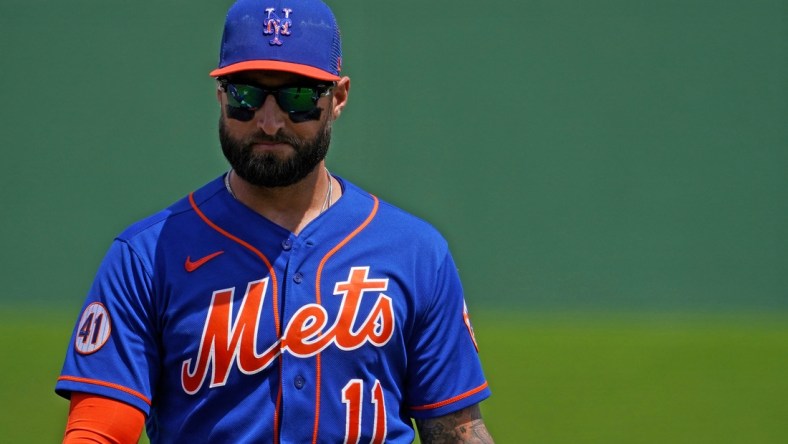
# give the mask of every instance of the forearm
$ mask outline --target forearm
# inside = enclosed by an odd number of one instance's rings
[[[423,444],[456,444],[463,443],[486,444],[494,442],[482,419],[478,404],[454,413],[436,418],[416,421],[420,439]]]
[[[139,410],[122,402],[98,396],[75,392],[71,398],[71,404],[63,444],[130,444],[137,443],[141,434],[144,423],[144,414]]]

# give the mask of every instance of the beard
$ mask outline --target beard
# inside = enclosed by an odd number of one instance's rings
[[[331,137],[331,122],[329,118],[324,121],[315,137],[309,140],[303,140],[286,133],[281,129],[273,136],[268,135],[261,131],[246,138],[240,139],[233,137],[228,130],[225,116],[221,114],[219,122],[219,131],[220,141],[223,153],[236,174],[246,181],[253,185],[267,188],[288,186],[297,183],[307,176],[327,155]],[[254,152],[254,145],[263,142],[288,143],[294,150],[293,154],[285,158],[273,153],[265,153],[259,154]]]

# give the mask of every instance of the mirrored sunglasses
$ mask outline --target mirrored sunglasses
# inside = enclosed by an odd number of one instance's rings
[[[335,84],[294,85],[275,88],[263,88],[259,86],[239,83],[231,83],[228,79],[220,78],[219,82],[221,89],[225,92],[229,106],[250,111],[254,111],[262,107],[268,95],[273,95],[277,104],[281,109],[289,114],[306,113],[312,112],[316,109],[318,100],[332,88]]]

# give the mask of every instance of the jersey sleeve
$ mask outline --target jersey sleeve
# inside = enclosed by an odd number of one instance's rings
[[[151,277],[143,262],[125,241],[115,240],[111,246],[101,265],[73,331],[62,371],[55,388],[59,395],[68,398],[71,392],[81,392],[109,397],[129,404],[148,414],[150,410],[152,389],[158,377],[158,365],[159,347],[155,338],[156,325],[153,306]]]
[[[411,417],[422,419],[442,416],[475,404],[491,396],[483,373],[473,332],[464,299],[463,292],[457,269],[448,251],[434,279],[434,293],[431,300],[421,315],[416,333],[409,347],[407,401]]]

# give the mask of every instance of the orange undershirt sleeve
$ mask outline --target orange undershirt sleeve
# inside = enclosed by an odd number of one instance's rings
[[[95,395],[77,392],[72,393],[68,419],[63,444],[137,444],[141,435],[145,419],[144,413],[138,409],[123,402]]]

